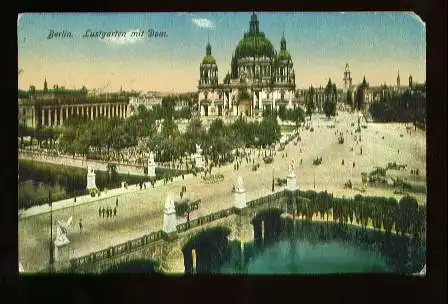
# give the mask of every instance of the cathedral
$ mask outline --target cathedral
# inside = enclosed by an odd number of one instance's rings
[[[198,110],[201,116],[261,116],[264,109],[277,109],[281,106],[293,108],[298,106],[298,101],[295,97],[295,75],[292,60],[287,48],[284,34],[280,41],[280,52],[276,51],[271,43],[264,33],[260,31],[257,15],[253,13],[250,20],[249,29],[237,45],[231,59],[230,70],[226,75],[222,83],[218,82],[218,66],[215,59],[212,55],[212,48],[209,42],[206,47],[206,53],[200,65],[200,77],[198,87]]]

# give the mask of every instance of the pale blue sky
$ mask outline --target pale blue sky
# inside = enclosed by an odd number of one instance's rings
[[[250,12],[238,13],[121,13],[25,14],[20,16],[18,22],[18,65],[23,71],[19,77],[19,88],[26,89],[32,84],[41,89],[45,76],[50,86],[56,83],[71,88],[85,85],[89,88],[102,87],[109,83],[108,90],[119,90],[120,86],[127,90],[195,91],[199,75],[199,65],[204,55],[208,34],[212,45],[212,54],[217,60],[220,83],[229,69],[231,56],[243,33],[249,29]],[[372,86],[385,82],[395,85],[398,68],[400,70],[401,82],[405,84],[410,73],[416,82],[424,82],[426,78],[426,37],[424,24],[412,13],[279,13],[257,13],[260,24],[260,30],[264,32],[275,48],[279,49],[281,36],[284,31],[288,49],[292,57],[296,73],[296,83],[299,88],[326,84],[329,77],[341,87],[345,61],[350,64],[354,83],[360,82],[364,74]],[[132,40],[105,40],[81,38],[87,29],[94,31],[124,31],[153,29],[167,32],[168,38],[147,38]],[[51,29],[59,31],[68,30],[75,36],[70,39],[46,39]]]

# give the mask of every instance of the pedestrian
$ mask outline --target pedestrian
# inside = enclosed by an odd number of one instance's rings
[[[109,218],[109,214],[110,216],[109,211],[109,207],[107,207],[106,210],[106,214],[107,218]]]
[[[353,162],[353,169],[355,166],[355,162]]]
[[[101,217],[101,207],[99,207],[99,212],[98,210],[99,214],[99,217]]]
[[[101,210],[102,214],[103,219],[105,216],[105,209],[103,206]]]
[[[114,215],[115,217],[117,213],[117,209],[115,206],[113,211]]]
[[[116,207],[118,207],[118,196],[116,199]]]
[[[146,183],[142,184],[144,185],[144,189],[146,189]]]
[[[80,232],[82,233],[83,224],[82,223],[82,219],[80,218],[79,222]]]

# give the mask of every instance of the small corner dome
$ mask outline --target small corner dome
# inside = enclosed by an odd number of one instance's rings
[[[287,50],[283,50],[278,53],[278,60],[287,60],[291,59],[291,57],[288,51]]]
[[[203,64],[216,64],[216,62],[215,58],[211,55],[208,55],[204,56],[204,57],[202,61]]]

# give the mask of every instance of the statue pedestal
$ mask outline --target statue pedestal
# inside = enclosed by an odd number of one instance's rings
[[[87,175],[87,188],[88,190],[92,189],[97,188],[96,185],[95,178],[96,174],[92,172],[89,172]]]
[[[168,234],[177,233],[177,217],[175,209],[174,201],[173,200],[169,198],[165,204],[164,213],[163,227],[163,231]]]
[[[177,232],[177,227],[176,229],[177,223],[177,219],[175,211],[171,213],[166,213],[164,214],[163,227],[163,231],[167,233],[170,233]]]
[[[242,209],[247,207],[246,201],[247,202],[246,198],[246,194],[245,189],[238,189],[238,187],[235,191],[235,199],[234,206],[239,209]]]
[[[287,177],[287,190],[293,191],[298,190],[297,181],[296,175],[294,173],[290,173]]]
[[[157,177],[156,176],[156,172],[155,170],[156,168],[156,164],[154,163],[149,163],[148,166],[148,177],[153,178]]]

